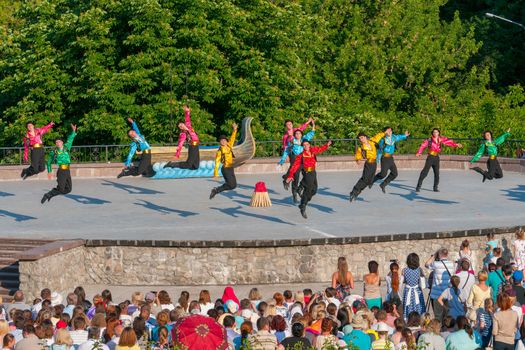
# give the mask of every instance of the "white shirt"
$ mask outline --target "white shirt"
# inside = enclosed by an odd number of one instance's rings
[[[442,294],[444,290],[448,288],[451,276],[454,271],[454,264],[450,261],[446,259],[443,259],[439,261],[434,261],[427,267],[434,272],[433,282],[430,297],[432,299],[436,299]]]
[[[74,345],[79,345],[87,341],[88,337],[88,332],[85,330],[73,330],[75,331],[70,331],[70,335]]]
[[[476,280],[475,276],[467,271],[462,271],[456,274],[460,279],[459,287],[461,291],[460,296],[460,297],[463,301],[467,300],[473,285],[475,284]]]
[[[94,348],[95,340],[91,339],[88,340],[80,345],[79,346],[77,349],[78,350],[93,350]],[[98,344],[97,349],[100,350],[109,350],[109,347],[101,341],[99,341]]]
[[[215,306],[212,302],[204,304],[199,304],[200,306],[200,314],[204,316],[208,316],[207,312],[215,307]]]
[[[523,312],[521,306],[518,306],[514,305],[510,308],[518,315],[517,327],[516,336],[515,334],[515,339],[519,339],[521,338],[520,333],[520,329],[521,323],[523,319]]]

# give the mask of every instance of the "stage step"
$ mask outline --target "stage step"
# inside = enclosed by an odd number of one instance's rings
[[[0,238],[0,297],[3,298],[3,302],[9,302],[15,291],[18,290],[20,284],[19,277],[19,266],[17,258],[19,253],[50,243],[51,241],[47,240],[27,239],[18,239]]]

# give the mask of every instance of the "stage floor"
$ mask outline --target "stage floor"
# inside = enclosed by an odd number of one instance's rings
[[[318,172],[319,191],[307,209],[308,219],[303,219],[289,192],[283,190],[280,174],[250,175],[237,175],[239,185],[236,190],[217,195],[212,201],[208,199],[211,188],[221,182],[210,179],[153,180],[144,178],[100,179],[73,179],[73,191],[70,195],[56,197],[43,205],[39,203],[42,195],[55,185],[56,181],[39,181],[35,180],[0,182],[0,237],[63,239],[83,238],[88,239],[207,240],[245,240],[366,236],[398,233],[429,232],[521,225],[525,224],[525,192],[524,177],[516,173],[506,173],[503,179],[482,183],[480,174],[472,172],[442,170],[439,194],[432,191],[433,174],[429,174],[420,193],[416,195],[414,188],[419,171],[400,171],[400,175],[383,194],[377,185],[364,191],[357,202],[348,202],[348,193],[359,177],[360,172]],[[249,203],[257,181],[265,181],[274,205],[269,208],[250,208]]]

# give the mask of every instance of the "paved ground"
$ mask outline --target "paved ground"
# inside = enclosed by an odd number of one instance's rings
[[[384,195],[377,186],[363,192],[358,202],[348,203],[348,193],[361,174],[354,172],[318,173],[319,190],[308,209],[308,220],[303,219],[282,186],[280,176],[276,174],[238,176],[239,187],[234,191],[218,195],[212,202],[208,198],[211,188],[218,184],[212,179],[153,180],[144,178],[108,179],[74,179],[73,192],[66,196],[56,197],[44,205],[39,204],[41,196],[55,185],[55,181],[17,181],[0,183],[0,236],[26,238],[168,239],[183,240],[253,239],[305,238],[403,233],[520,225],[525,224],[525,192],[524,177],[514,173],[506,173],[504,179],[482,183],[480,175],[474,172],[454,171],[442,171],[441,193],[431,192],[432,175],[427,178],[423,191],[417,194],[413,191],[419,173],[415,171],[402,171],[398,181],[394,182]],[[266,181],[274,205],[269,208],[252,208],[248,206],[256,181]]]

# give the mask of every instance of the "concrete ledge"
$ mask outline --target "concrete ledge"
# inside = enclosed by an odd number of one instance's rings
[[[381,242],[391,242],[409,240],[409,241],[420,240],[428,240],[448,238],[455,238],[485,236],[489,233],[499,234],[509,232],[514,232],[525,227],[525,226],[515,226],[511,227],[503,227],[450,231],[417,233],[399,234],[390,234],[371,236],[343,237],[331,238],[301,239],[265,240],[226,240],[206,241],[144,240],[85,240],[85,247],[132,247],[185,248],[257,248],[280,247],[309,246],[350,244],[357,244]],[[67,241],[70,242],[80,242],[78,241]]]
[[[23,261],[34,261],[39,260],[46,257],[69,250],[85,245],[85,241],[80,239],[78,240],[67,240],[55,241],[20,253],[17,257],[18,260]]]

